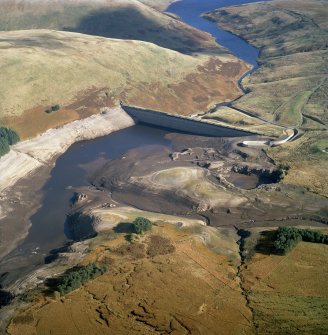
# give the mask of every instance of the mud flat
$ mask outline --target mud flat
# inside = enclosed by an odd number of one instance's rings
[[[284,185],[281,181],[287,172],[272,163],[262,150],[255,148],[240,147],[236,144],[241,140],[237,138],[210,138],[177,134],[172,134],[170,138],[172,142],[172,148],[163,148],[153,147],[131,150],[124,155],[124,159],[119,157],[104,164],[102,168],[98,169],[90,179],[95,186],[110,194],[114,204],[122,204],[143,210],[188,217],[192,216],[204,219],[212,226],[241,227],[263,225],[265,220],[271,226],[283,224],[299,224],[305,220],[312,220],[313,224],[324,223],[326,215],[324,209],[327,203],[326,198],[310,193],[305,195],[305,190],[289,185]],[[84,212],[80,207],[78,211]]]
[[[0,226],[1,236],[0,259],[14,248],[18,241],[26,235],[29,225],[15,224],[8,224],[17,213],[16,208],[28,208],[27,203],[30,207],[32,202],[37,201],[38,195],[33,199],[27,199],[22,200],[22,196],[27,189],[26,184],[35,190],[35,185],[41,185],[44,180],[46,180],[52,167],[54,166],[56,158],[63,153],[74,143],[79,141],[91,139],[109,134],[115,131],[134,125],[134,121],[119,107],[109,109],[104,109],[101,113],[79,121],[75,121],[57,129],[51,129],[36,138],[22,142],[14,146],[11,151],[0,159],[0,169],[2,172],[0,176],[0,189],[1,193],[0,206]],[[29,180],[34,181],[39,178],[40,184],[30,184]],[[20,185],[14,185],[24,179],[24,183],[20,183]],[[9,213],[11,213],[10,218],[6,218]],[[33,207],[35,211],[36,202]]]

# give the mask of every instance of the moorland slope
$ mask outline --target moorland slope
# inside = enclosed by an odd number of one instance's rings
[[[132,244],[125,241],[122,234],[110,242],[105,242],[100,246],[93,248],[85,262],[96,261],[108,266],[109,271],[78,290],[57,300],[47,297],[39,297],[35,303],[18,313],[11,323],[8,329],[9,334],[35,333],[50,334],[87,334],[91,333],[104,334],[111,332],[118,334],[217,334],[218,328],[221,334],[252,334],[251,315],[238,283],[235,263],[238,259],[238,249],[235,242],[236,234],[227,231],[195,226],[180,228],[169,224],[158,221],[152,233],[142,236],[139,240]],[[203,233],[211,245],[220,247],[220,252],[215,253],[202,243]]]
[[[268,150],[269,155],[278,163],[284,164],[290,168],[284,182],[305,186],[316,192],[328,195],[328,182],[326,174],[321,173],[328,169],[328,158],[326,149],[328,145],[327,92],[327,72],[328,56],[327,49],[328,33],[327,18],[328,12],[326,2],[314,0],[300,1],[274,1],[231,7],[205,14],[207,18],[218,23],[225,29],[232,31],[260,49],[260,68],[242,81],[242,85],[248,93],[235,101],[232,105],[235,114],[239,114],[239,120],[243,119],[243,113],[253,115],[276,125],[297,129],[299,134],[297,139],[283,146]]]
[[[60,0],[56,1],[46,0],[24,0],[19,2],[12,0],[0,0],[0,30],[6,31],[32,29],[51,29],[65,31],[78,32],[86,34],[111,38],[140,40],[154,43],[160,46],[186,53],[200,52],[221,53],[226,54],[226,50],[217,44],[212,36],[194,28],[169,15],[163,13],[147,5],[154,5],[163,9],[164,2],[146,1],[141,2],[136,0],[98,0],[94,1],[78,0]]]
[[[215,228],[201,225],[196,221],[189,220],[188,224],[176,223],[181,218],[175,217],[168,220],[163,215],[160,220],[154,222],[153,230],[137,238],[131,244],[125,240],[127,223],[123,223],[115,229],[97,237],[95,242],[89,244],[89,251],[81,265],[96,264],[107,267],[107,272],[70,293],[61,296],[55,293],[50,281],[36,290],[28,292],[25,299],[34,301],[17,310],[7,329],[10,335],[31,334],[88,334],[93,331],[104,335],[110,331],[116,334],[194,334],[289,334],[324,334],[327,329],[327,291],[324,287],[325,274],[322,270],[327,260],[327,245],[302,242],[286,256],[277,255],[257,250],[254,244],[263,232],[263,228],[252,229],[240,240],[236,230],[225,228]],[[252,257],[244,258],[245,252]]]
[[[186,55],[145,42],[130,40],[110,39],[68,32],[59,32],[47,30],[24,30],[26,31],[0,32],[0,58],[2,70],[2,80],[0,86],[0,122],[17,130],[22,138],[32,137],[50,128],[97,113],[101,107],[113,106],[120,100],[125,103],[177,114],[189,115],[205,109],[216,101],[225,101],[238,97],[241,93],[235,81],[248,69],[246,64],[230,55],[217,57],[204,55],[196,57]],[[57,111],[50,114],[44,112],[55,103],[62,107]]]

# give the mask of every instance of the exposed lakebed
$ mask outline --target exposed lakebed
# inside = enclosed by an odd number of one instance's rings
[[[27,236],[20,246],[19,246],[1,261],[1,273],[10,272],[2,278],[2,282],[7,283],[30,271],[31,266],[35,266],[43,263],[45,257],[49,251],[62,245],[68,241],[65,232],[64,224],[66,219],[66,215],[69,209],[70,201],[73,192],[71,188],[85,185],[89,185],[87,178],[89,169],[86,167],[90,164],[115,158],[123,154],[130,149],[152,145],[170,146],[170,141],[165,139],[166,131],[145,126],[137,125],[91,141],[86,141],[77,143],[71,146],[67,152],[57,159],[55,167],[51,170],[51,176],[41,190],[42,194],[42,204],[39,209],[30,219],[32,225]]]
[[[15,250],[3,259],[1,264],[2,284],[7,284],[22,276],[44,262],[44,258],[51,250],[61,246],[67,241],[64,224],[69,207],[69,203],[72,193],[71,187],[85,186],[89,185],[87,178],[88,172],[100,164],[124,155],[128,150],[147,148],[147,146],[161,146],[165,148],[170,148],[171,142],[167,137],[170,131],[138,125],[118,132],[105,137],[73,145],[70,149],[57,160],[55,168],[51,171],[51,176],[42,189],[42,205],[30,220],[32,225],[27,237]],[[205,1],[189,0],[184,0],[172,4],[167,10],[180,16],[183,21],[197,28],[208,32],[215,36],[220,44],[230,49],[232,53],[256,67],[257,50],[238,37],[219,28],[214,24],[200,17],[201,13],[230,5],[248,3],[253,1],[217,1],[209,0]],[[254,176],[242,176],[240,187],[246,183],[247,187],[259,184]],[[83,168],[89,165],[89,169]],[[190,136],[188,141],[190,144]]]

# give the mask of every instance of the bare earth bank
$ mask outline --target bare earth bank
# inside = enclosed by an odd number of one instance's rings
[[[49,130],[33,139],[22,142],[14,146],[11,151],[0,159],[0,169],[2,172],[0,176],[0,190],[1,194],[0,203],[0,259],[10,252],[27,233],[29,226],[27,222],[28,218],[36,209],[38,202],[38,196],[34,195],[32,199],[29,192],[28,198],[24,194],[26,190],[33,188],[36,192],[35,185],[42,185],[47,178],[57,158],[67,150],[73,143],[98,137],[107,135],[115,131],[135,125],[133,119],[119,107],[103,109],[101,113],[82,120],[75,121],[59,128]],[[22,220],[22,213],[25,218]],[[8,213],[12,213],[9,218]]]

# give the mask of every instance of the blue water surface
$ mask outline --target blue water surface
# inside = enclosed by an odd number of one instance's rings
[[[235,5],[239,5],[247,3],[258,2],[255,0],[183,0],[172,3],[166,10],[177,15],[186,23],[194,27],[209,33],[214,36],[219,44],[230,50],[234,55],[252,65],[256,67],[259,50],[237,36],[222,29],[215,24],[201,17],[202,14],[217,9]]]

